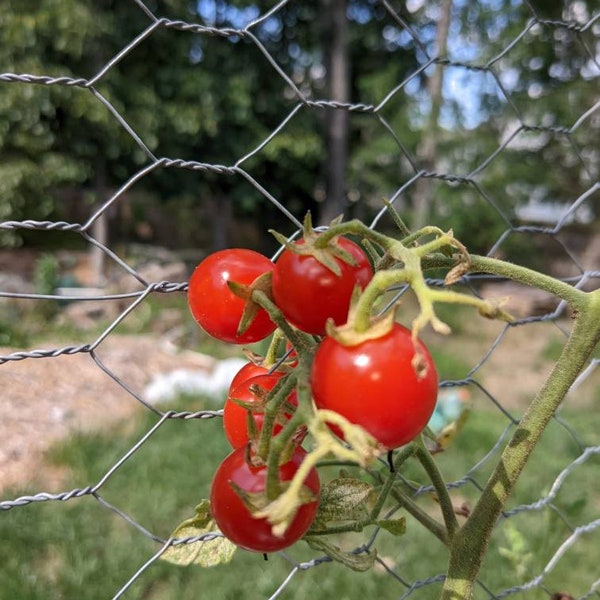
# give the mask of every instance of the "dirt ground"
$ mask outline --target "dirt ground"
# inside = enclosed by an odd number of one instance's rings
[[[64,438],[74,431],[107,428],[147,409],[100,368],[87,352],[70,355],[6,362],[0,366],[0,407],[3,417],[0,423],[0,488],[26,486],[34,473],[36,479],[54,491],[60,485],[61,474],[44,463],[44,454],[53,443]],[[166,373],[180,368],[210,370],[214,361],[205,355],[188,352],[176,352],[156,337],[111,335],[97,348],[97,355],[104,365],[134,392],[140,395],[155,373]],[[0,356],[10,354],[14,349],[0,348]]]

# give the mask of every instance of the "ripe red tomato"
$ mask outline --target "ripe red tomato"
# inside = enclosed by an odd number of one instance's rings
[[[269,373],[269,369],[261,365],[252,362],[248,362],[239,370],[233,378],[229,386],[229,392],[230,392],[245,380],[259,375],[265,375]]]
[[[273,263],[265,256],[248,249],[227,249],[211,254],[198,264],[190,278],[188,292],[188,305],[193,316],[199,325],[211,336],[228,343],[241,344],[252,343],[263,339],[272,333],[276,326],[261,308],[247,330],[241,335],[236,334],[246,302],[233,293],[227,285],[228,281],[249,285],[259,276],[273,269]]]
[[[325,338],[317,350],[312,366],[310,379],[313,395],[317,408],[335,411],[366,430],[387,449],[394,449],[411,441],[425,428],[434,410],[437,398],[438,378],[434,363],[425,345],[418,340],[418,344],[426,369],[419,377],[412,365],[415,349],[410,331],[399,324],[394,324],[392,330],[381,337],[363,342],[354,346],[345,346],[330,337]]]
[[[325,335],[325,324],[328,318],[332,318],[336,324],[344,324],[347,319],[349,306],[353,290],[357,284],[364,288],[372,278],[373,272],[368,257],[359,246],[349,239],[339,237],[339,245],[353,256],[357,264],[353,266],[336,258],[342,273],[338,276],[312,256],[298,254],[290,250],[284,250],[276,262],[273,270],[272,289],[275,302],[289,322],[305,332],[317,335]],[[302,239],[297,244],[303,244]]]
[[[273,535],[271,524],[264,518],[254,518],[230,483],[233,483],[245,492],[254,493],[264,492],[266,484],[266,466],[255,467],[249,464],[246,459],[247,448],[243,447],[232,451],[219,466],[213,478],[210,497],[211,511],[219,529],[230,541],[247,550],[264,553],[279,551],[291,545],[302,537],[310,527],[317,512],[320,487],[319,476],[315,468],[310,471],[304,483],[314,494],[315,500],[300,506],[289,527],[281,538]],[[306,451],[298,447],[294,452],[290,461],[279,467],[280,480],[284,482],[292,479],[306,455]]]
[[[233,448],[247,446],[249,439],[247,424],[247,409],[234,402],[232,397],[247,403],[256,404],[259,400],[250,388],[255,385],[268,392],[273,389],[284,373],[273,373],[260,375],[246,379],[231,389],[224,405],[223,426],[227,438]],[[260,433],[264,419],[264,414],[261,410],[252,413],[257,429]],[[294,390],[288,397],[288,402],[297,406],[297,397]],[[273,430],[274,435],[282,429],[281,423],[276,423]],[[292,415],[284,413],[288,419]]]

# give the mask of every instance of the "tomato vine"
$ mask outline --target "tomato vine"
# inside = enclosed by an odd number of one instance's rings
[[[255,386],[244,381],[235,393],[236,463],[243,470],[260,473],[260,484],[244,490],[234,481],[228,486],[219,466],[211,497],[216,524],[235,544],[258,551],[277,550],[304,537],[309,544],[354,569],[362,571],[371,565],[373,556],[350,556],[328,541],[327,535],[379,526],[398,536],[404,532],[404,520],[381,517],[387,501],[391,498],[446,545],[451,559],[441,598],[471,598],[473,586],[494,526],[544,428],[600,340],[600,291],[587,293],[549,276],[493,258],[472,255],[452,234],[431,226],[410,233],[399,216],[388,206],[400,233],[400,239],[374,231],[358,220],[333,222],[329,228],[315,233],[307,216],[301,241],[293,243],[276,233],[285,250],[274,266],[262,256],[255,265],[244,265],[237,282],[233,270],[219,262],[218,269],[232,273],[211,288],[209,302],[195,272],[190,283],[190,308],[201,326],[215,316],[216,326],[206,327],[210,334],[229,343],[243,343],[275,331],[265,363],[248,367],[248,371],[258,375]],[[484,317],[512,321],[500,302],[487,300],[450,289],[466,274],[486,272],[549,291],[570,305],[576,321],[559,361],[520,422],[472,511],[455,508],[432,452],[427,424],[435,405],[437,385],[435,366],[419,335],[427,327],[447,336],[451,329],[436,314],[436,304],[463,304],[475,308]],[[399,485],[398,473],[409,458],[415,458],[431,482],[441,509],[441,523],[421,508]],[[407,330],[398,324],[394,306],[386,305],[386,294],[399,286],[409,286],[418,301],[420,311]],[[372,476],[373,484],[343,475],[319,487],[317,473],[322,464],[356,464]],[[254,547],[236,534],[235,520],[223,516],[233,501],[243,532],[250,522],[260,523],[262,540]],[[430,287],[424,273],[433,268],[446,270],[444,289]],[[276,357],[284,339],[294,361]],[[223,313],[224,298],[236,309],[233,319]],[[308,515],[312,517],[297,528],[298,515]],[[385,455],[395,449],[386,471]],[[364,251],[349,238],[361,240]],[[321,500],[317,511],[315,507],[320,488]],[[459,524],[457,511],[465,518]]]

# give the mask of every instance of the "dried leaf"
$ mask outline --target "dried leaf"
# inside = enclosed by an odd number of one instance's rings
[[[396,519],[386,519],[378,520],[377,523],[378,526],[396,536],[404,535],[406,531],[406,521],[404,517]]]
[[[375,550],[358,554],[346,552],[342,550],[338,547],[330,543],[319,537],[313,536],[308,536],[304,538],[311,548],[323,552],[332,559],[343,564],[354,571],[363,572],[373,567],[377,555]]]
[[[180,543],[170,546],[159,558],[168,562],[182,566],[194,564],[204,567],[209,567],[230,562],[237,547],[224,537],[215,537],[214,539],[193,541],[189,543]],[[210,504],[208,500],[203,500],[196,508],[195,516],[182,522],[171,535],[172,538],[181,539],[198,537],[210,533],[219,533],[218,529],[210,513]]]
[[[368,516],[370,508],[375,501],[376,492],[371,485],[359,479],[349,478],[339,478],[331,481],[322,488],[318,517],[319,522],[336,522],[362,519]]]

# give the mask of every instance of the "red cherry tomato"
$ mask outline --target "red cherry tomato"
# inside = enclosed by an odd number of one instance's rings
[[[255,376],[244,380],[234,388],[232,387],[224,406],[223,421],[224,430],[227,438],[233,448],[247,446],[249,439],[247,421],[247,409],[234,402],[232,398],[248,403],[256,403],[260,400],[251,390],[251,386],[256,386],[267,392],[273,389],[284,373],[274,373]],[[261,431],[265,414],[261,411],[251,413],[258,431]],[[288,397],[288,402],[297,406],[297,397],[294,390]],[[282,429],[282,424],[276,423],[273,429],[274,436]],[[288,418],[292,415],[288,413],[283,414]]]
[[[312,366],[310,379],[313,395],[317,408],[335,411],[353,423],[361,426],[388,449],[394,449],[411,441],[425,428],[434,410],[437,398],[438,378],[432,358],[424,344],[418,340],[418,345],[426,370],[418,376],[412,364],[415,350],[410,331],[396,323],[390,332],[379,338],[369,340],[354,346],[345,346],[332,338],[326,337],[317,350]]]
[[[353,266],[336,258],[341,270],[341,276],[337,275],[311,256],[300,255],[290,250],[284,250],[276,262],[273,272],[272,289],[275,302],[289,322],[305,332],[317,335],[325,335],[325,322],[330,318],[338,325],[346,322],[353,289],[357,284],[364,288],[372,278],[373,272],[368,257],[359,246],[349,239],[338,237],[339,245],[353,256],[357,264]],[[302,244],[303,239],[297,243]]]
[[[199,325],[211,336],[228,343],[241,344],[252,343],[263,339],[272,333],[276,326],[262,308],[243,334],[238,335],[237,331],[245,305],[245,301],[233,293],[227,284],[228,281],[249,285],[259,276],[273,269],[273,263],[265,256],[248,249],[227,249],[210,254],[196,267],[189,281],[188,294],[188,302],[191,313]]]
[[[213,479],[210,497],[212,514],[220,530],[230,541],[247,550],[264,553],[279,551],[291,545],[301,538],[311,526],[317,511],[320,488],[319,476],[314,468],[310,471],[304,483],[314,494],[315,500],[300,506],[289,527],[281,538],[273,535],[271,525],[265,518],[254,518],[230,483],[233,483],[245,492],[256,493],[264,492],[266,484],[266,466],[256,467],[249,465],[246,459],[247,449],[243,447],[236,449],[225,458],[218,468]],[[284,482],[292,479],[306,455],[306,451],[298,447],[294,452],[290,461],[279,468],[280,480]]]
[[[231,391],[245,380],[259,375],[264,375],[269,373],[269,369],[261,365],[252,362],[248,362],[239,370],[233,378],[229,386],[229,393]]]

